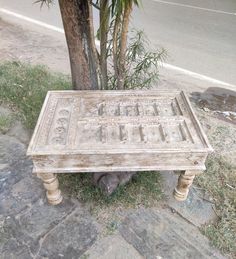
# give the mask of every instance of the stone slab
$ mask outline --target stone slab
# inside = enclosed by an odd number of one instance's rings
[[[166,210],[161,210],[141,209],[129,215],[124,221],[119,230],[124,239],[136,248],[139,253],[146,258],[152,259],[161,258],[175,259],[182,258],[190,258],[197,259],[202,258],[206,259],[219,258],[217,259],[224,258],[209,245],[209,241],[192,225],[188,224],[184,219],[172,214]]]
[[[173,197],[173,190],[177,184],[178,178],[178,174],[170,171],[171,172],[160,172],[162,179],[162,188],[166,198],[166,204],[170,207],[184,218],[196,226],[199,227],[205,224],[213,222],[217,220],[217,216],[212,206],[213,205],[210,200],[210,197],[206,197],[206,194],[193,185],[190,189],[188,196],[186,200],[182,202],[177,202]]]
[[[5,165],[0,171],[0,258],[6,259],[13,258],[22,259],[41,258],[45,257],[52,258],[60,258],[57,252],[65,254],[69,258],[73,258],[72,253],[74,250],[74,255],[78,255],[84,253],[96,239],[97,235],[97,229],[91,217],[79,203],[65,197],[62,203],[57,206],[48,206],[41,181],[31,174],[32,168],[32,163],[26,156],[26,147],[16,139],[5,135],[0,137],[0,163]],[[65,245],[62,245],[62,239]]]
[[[81,211],[77,210],[64,221],[56,228],[49,232],[47,236],[41,241],[41,247],[38,253],[39,258],[46,258],[55,259],[62,258],[75,259],[79,258],[85,253],[87,249],[93,245],[97,238],[97,231],[96,226],[89,215]]]
[[[14,215],[18,213],[29,205],[33,202],[37,201],[40,197],[44,196],[40,181],[31,176],[32,166],[33,166],[31,160],[26,158],[26,149],[25,145],[20,142],[16,139],[5,135],[0,135],[0,163],[5,165],[0,171],[0,215]]]
[[[119,259],[144,259],[133,246],[126,242],[119,234],[115,234],[115,235],[105,237],[96,242],[84,255],[85,258],[90,259],[114,259],[112,258]]]

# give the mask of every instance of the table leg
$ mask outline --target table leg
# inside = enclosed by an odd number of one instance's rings
[[[61,202],[63,198],[61,194],[61,192],[59,188],[59,182],[57,178],[56,174],[50,173],[41,173],[36,175],[43,180],[43,184],[44,186],[47,191],[46,190],[46,195],[49,203],[53,205],[57,205],[57,204],[61,203]]]
[[[183,201],[186,200],[188,195],[189,189],[192,184],[194,178],[196,174],[196,172],[190,171],[184,171],[183,173],[182,171],[178,179],[178,183],[176,188],[174,190],[174,195],[175,199],[179,201]]]

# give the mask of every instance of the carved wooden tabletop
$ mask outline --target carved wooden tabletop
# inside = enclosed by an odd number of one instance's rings
[[[205,162],[207,155],[212,149],[191,107],[189,100],[183,92],[165,91],[147,91],[49,91],[46,98],[27,152],[33,158],[34,170],[44,181],[49,182],[45,187],[52,188],[53,182],[56,187],[52,196],[49,190],[47,194],[50,203],[55,204],[61,202],[56,175],[58,173],[113,171],[171,170],[178,170],[183,171],[180,176],[178,185],[175,191],[175,197],[180,200],[186,199],[189,186],[192,182],[194,176],[205,169]]]

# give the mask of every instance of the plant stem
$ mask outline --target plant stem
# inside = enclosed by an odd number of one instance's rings
[[[119,74],[118,57],[118,50],[117,46],[118,40],[119,27],[120,23],[120,16],[118,16],[120,15],[116,16],[115,21],[113,32],[113,40],[112,42],[113,46],[112,51],[113,57],[113,61],[115,77],[117,80],[118,83]]]
[[[101,0],[100,5],[100,56],[101,76],[101,88],[103,89],[107,89],[108,87],[107,65],[107,40],[108,36],[109,18],[109,1],[107,0]]]
[[[130,15],[132,11],[132,2],[130,3],[128,3],[124,10],[123,20],[121,34],[120,44],[119,63],[119,70],[118,85],[118,89],[124,89],[124,85],[125,69],[125,59],[127,46],[127,42],[128,30],[129,25]]]
[[[89,12],[89,25],[90,31],[89,29],[90,34],[90,38],[91,46],[93,54],[95,60],[96,72],[99,77],[101,83],[101,72],[100,67],[99,56],[95,43],[94,29],[93,18],[93,14],[92,5],[90,1],[91,0],[88,0]]]

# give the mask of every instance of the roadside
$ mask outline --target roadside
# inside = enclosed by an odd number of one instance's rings
[[[236,56],[235,41],[236,40],[234,30],[236,23],[235,15],[236,9],[236,4],[234,0],[226,0],[222,2],[221,0],[194,1],[190,0],[186,6],[186,0],[171,1],[147,0],[139,8],[135,8],[132,16],[131,27],[139,28],[144,30],[154,47],[159,47],[164,46],[169,54],[168,65],[169,69],[175,65],[175,70],[184,73],[180,69],[185,69],[190,71],[198,73],[198,77],[203,75],[229,83],[236,84],[235,65]],[[38,4],[32,4],[33,0],[25,0],[19,5],[15,0],[0,0],[0,12],[9,16],[18,15],[19,19],[29,19],[27,23],[40,23],[50,27],[57,31],[63,31],[58,2],[56,0],[53,5],[49,10],[46,6],[40,10]],[[99,18],[95,8],[94,17],[95,28],[97,27]]]
[[[32,24],[26,21],[1,13],[0,20],[2,16],[1,34],[1,40],[0,44],[1,54],[5,60],[10,60],[15,59],[33,63],[34,64],[45,64],[54,71],[70,74],[70,67],[67,48],[64,34]],[[210,87],[222,87],[236,92],[236,85],[222,85],[215,82],[207,81],[200,79],[194,75],[189,75],[180,71],[171,69],[162,68],[160,68],[160,81],[158,87],[180,88],[186,92],[190,92],[189,87],[189,83],[195,88],[190,90],[203,91]],[[5,22],[9,26],[4,26]],[[8,53],[4,51],[8,49]]]
[[[114,207],[94,207],[86,206],[73,199],[69,199],[61,206],[54,208],[45,205],[44,194],[39,182],[31,176],[31,162],[24,157],[26,140],[19,140],[19,132],[8,137],[8,129],[3,129],[7,135],[1,136],[1,146],[3,154],[7,154],[7,158],[1,163],[6,165],[3,169],[4,174],[2,182],[8,184],[2,194],[4,203],[0,211],[2,215],[0,219],[4,227],[2,231],[7,236],[3,243],[6,259],[10,252],[15,241],[20,252],[28,250],[30,258],[37,253],[39,259],[44,256],[55,256],[61,254],[70,258],[84,254],[85,258],[100,258],[96,255],[100,253],[101,258],[108,253],[108,258],[112,258],[108,251],[116,253],[123,252],[123,258],[140,258],[145,257],[152,258],[159,253],[162,257],[175,258],[187,258],[188,253],[205,258],[211,257],[220,258],[221,256],[210,247],[208,242],[199,232],[198,227],[215,217],[211,201],[207,194],[201,200],[202,192],[198,192],[197,187],[193,189],[189,199],[181,204],[173,201],[169,193],[175,183],[163,175],[163,187],[169,202],[157,204],[150,209],[142,208],[129,208],[123,209],[119,207],[114,211]],[[69,65],[64,37],[65,36],[47,32],[43,33],[42,29],[23,29],[8,22],[0,21],[0,55],[3,60],[7,60],[27,62],[31,64],[46,64],[53,70],[69,74]],[[215,84],[187,78],[183,75],[173,74],[163,72],[158,86],[172,89],[176,88],[181,89],[192,95],[196,110],[205,130],[209,135],[217,153],[233,159],[235,158],[236,143],[233,137],[236,133],[234,122],[234,117],[216,114],[213,107],[203,93],[210,87],[215,88]],[[16,174],[20,161],[13,151],[16,147],[20,148],[23,162],[21,170],[26,172],[20,176]],[[71,251],[63,249],[58,242],[61,234],[67,245],[72,247]],[[234,98],[234,93],[226,92],[220,100],[223,101]],[[76,236],[83,231],[87,236],[78,241]],[[19,242],[19,236],[24,232],[23,244]],[[11,182],[9,171],[15,173]],[[112,242],[111,248],[104,246],[108,242]],[[19,225],[23,220],[26,231]],[[44,218],[38,221],[37,212]],[[17,227],[15,233],[12,229],[14,223]],[[31,193],[31,189],[35,190],[35,198]],[[28,219],[32,223],[30,228],[27,223]],[[191,244],[187,248],[186,239]],[[220,89],[216,94],[223,95]],[[234,106],[228,106],[234,112]],[[79,223],[81,216],[85,220]],[[14,127],[9,123],[8,128]],[[40,221],[41,226],[36,227]],[[170,236],[175,238],[170,241]],[[68,196],[74,195],[68,192]],[[168,254],[171,250],[174,254]],[[91,224],[91,228],[87,227]]]

